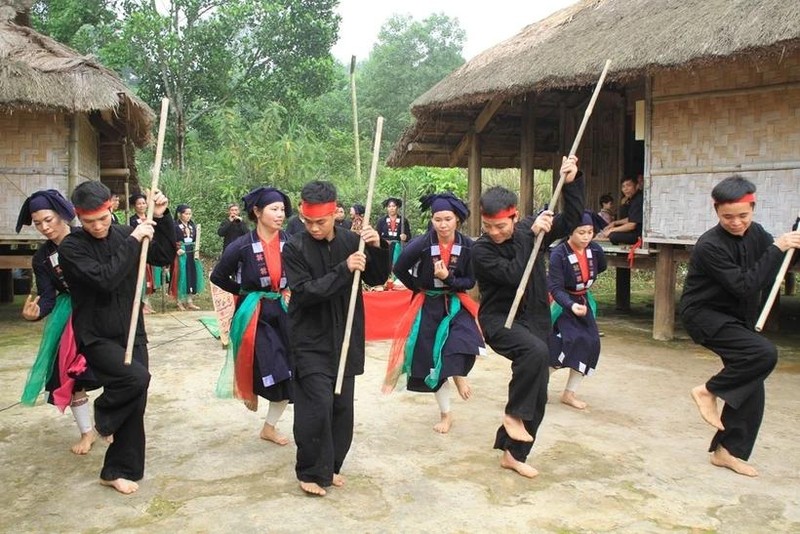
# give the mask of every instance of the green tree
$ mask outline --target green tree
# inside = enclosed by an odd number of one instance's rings
[[[86,35],[96,35],[117,19],[111,1],[107,0],[39,0],[34,2],[30,10],[32,26],[38,31],[47,35],[60,42],[68,45],[83,53],[91,52],[93,42],[87,39]]]
[[[381,114],[385,119],[383,136],[385,148],[394,146],[405,128],[411,124],[410,104],[418,97],[465,62],[462,53],[466,35],[456,19],[440,14],[434,14],[420,22],[408,16],[392,15],[382,27],[369,57],[358,69],[359,116],[366,121],[366,131],[371,132],[376,117]]]
[[[187,131],[210,112],[239,103],[277,102],[289,108],[305,97],[320,95],[330,87],[334,65],[329,51],[336,38],[340,18],[334,11],[337,0],[172,0],[157,4],[156,0],[123,0],[116,30],[117,40],[106,42],[99,51],[102,60],[118,72],[132,72],[131,81],[145,100],[157,104],[161,96],[169,97],[173,119],[177,166],[183,170]]]

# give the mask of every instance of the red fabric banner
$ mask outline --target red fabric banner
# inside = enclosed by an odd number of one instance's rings
[[[400,319],[410,304],[413,294],[411,290],[371,291],[363,292],[365,319],[365,340],[377,340],[393,339],[394,331]]]

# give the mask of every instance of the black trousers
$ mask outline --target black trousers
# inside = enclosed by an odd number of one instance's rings
[[[706,341],[703,345],[720,356],[724,365],[723,369],[706,383],[707,390],[726,401],[720,417],[725,430],[716,432],[708,452],[714,452],[720,444],[734,456],[746,461],[751,453],[762,421],[765,401],[764,382],[774,368],[777,362],[777,349],[773,343],[741,324],[731,324],[724,326],[713,339]]]
[[[610,234],[609,239],[610,242],[615,245],[620,244],[635,244],[642,235],[636,231],[628,231],[626,232],[615,232]]]
[[[549,350],[546,342],[532,332],[525,323],[516,320],[510,329],[500,328],[487,341],[493,350],[512,361],[512,376],[508,388],[508,401],[505,408],[505,413],[522,419],[525,428],[535,440],[540,425],[544,416],[547,399],[547,390],[549,378]],[[513,440],[508,435],[502,424],[498,429],[494,449],[507,450],[517,461],[525,462],[534,443]]]
[[[341,395],[335,395],[335,378],[321,373],[315,373],[294,379],[294,422],[293,433],[297,448],[296,463],[296,477],[303,482],[313,482],[323,487],[330,486],[334,475],[339,473],[352,442],[354,419],[354,376],[344,376]]]
[[[145,458],[145,435],[143,419],[146,406],[149,381],[147,345],[141,344],[134,345],[132,365],[124,365],[124,357],[125,347],[113,340],[103,340],[81,348],[84,355],[96,379],[103,387],[103,393],[94,401],[95,428],[101,436],[114,435],[114,440],[107,449],[100,477],[104,480],[123,478],[135,481],[143,479]]]

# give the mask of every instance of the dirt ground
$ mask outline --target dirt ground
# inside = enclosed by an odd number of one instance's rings
[[[378,393],[389,343],[368,343],[367,374],[357,379],[355,438],[343,471],[348,483],[322,499],[303,495],[294,476],[294,446],[280,447],[257,438],[267,406],[252,414],[236,401],[215,399],[212,391],[225,354],[199,321],[207,312],[148,316],[152,379],[146,420],[148,439],[146,475],[137,494],[125,497],[97,483],[105,446],[98,443],[86,457],[76,457],[68,449],[78,434],[71,417],[45,405],[27,409],[16,404],[39,339],[41,325],[8,319],[0,321],[0,530],[6,532],[475,532],[800,532],[800,440],[797,356],[784,357],[768,382],[766,415],[752,460],[762,475],[752,480],[710,465],[705,451],[713,431],[701,421],[687,392],[719,369],[718,359],[684,338],[666,344],[650,340],[649,318],[608,317],[599,321],[605,334],[599,372],[584,382],[580,394],[591,406],[583,413],[551,401],[529,462],[540,470],[540,477],[530,481],[499,467],[500,452],[490,448],[502,413],[510,373],[508,361],[493,353],[479,361],[470,376],[475,396],[469,401],[453,400],[455,423],[449,435],[438,435],[431,429],[438,416],[434,396],[401,392],[386,397]],[[566,370],[551,379],[550,396],[555,400],[566,380]],[[784,354],[798,352],[797,336],[781,344]],[[291,406],[278,426],[291,433]]]

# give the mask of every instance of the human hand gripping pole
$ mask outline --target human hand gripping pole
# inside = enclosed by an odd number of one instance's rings
[[[355,269],[351,290],[345,327],[345,331],[339,360],[339,364],[335,388],[335,394],[339,395],[341,392],[349,347],[356,302],[360,285],[361,271]],[[377,169],[383,122],[383,117],[379,116],[377,119],[375,136],[373,148],[373,154],[369,178],[368,191],[363,221],[370,221],[370,215],[373,198]],[[364,240],[360,239],[358,251],[363,253],[365,246]]]
[[[537,257],[545,236],[545,232],[540,232],[536,237],[534,247],[525,268],[505,323],[505,328],[510,329],[512,325],[519,306],[524,295],[525,290]],[[589,103],[585,111],[584,116],[577,133],[568,157],[574,156],[576,152],[598,96],[611,63],[611,59],[607,59],[599,79]],[[565,181],[565,177],[562,173],[554,190],[549,205],[550,209],[554,209],[559,199],[561,191]]]
[[[141,242],[141,248],[131,318],[124,358],[124,365],[130,365],[132,361],[132,354],[138,322],[142,288],[144,283],[148,250],[150,241],[149,237],[144,237]],[[147,209],[146,216],[147,220],[153,220],[155,191],[157,191],[163,152],[163,148],[169,104],[169,99],[163,97],[162,102],[156,152],[151,185],[147,198]]]
[[[755,329],[758,333],[762,331],[771,311],[784,278],[791,264],[794,253],[796,248],[789,248],[785,253],[784,259],[766,300],[764,307],[756,322]],[[798,220],[800,220],[800,213],[798,213]]]

